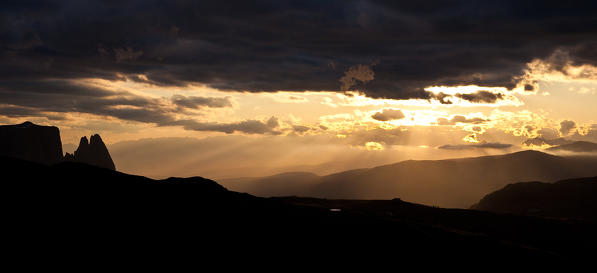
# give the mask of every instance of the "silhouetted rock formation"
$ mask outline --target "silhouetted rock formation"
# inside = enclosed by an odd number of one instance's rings
[[[91,136],[89,142],[87,137],[83,136],[77,149],[73,154],[66,153],[65,160],[68,161],[79,162],[108,169],[115,170],[115,166],[107,148],[99,135],[97,134]]]
[[[0,155],[19,158],[34,162],[45,164],[53,164],[61,162],[63,158],[62,146],[59,129],[53,126],[40,126],[27,121],[21,124],[15,125],[8,125],[0,126]]]
[[[547,217],[588,219],[597,220],[597,177],[590,178],[582,178],[559,181],[554,183],[528,182],[510,184],[503,188],[486,196],[477,204],[470,207],[473,209],[504,213],[511,213],[523,215]]]

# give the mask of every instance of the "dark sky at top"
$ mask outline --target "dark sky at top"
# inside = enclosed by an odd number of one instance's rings
[[[15,94],[43,89],[53,85],[63,85],[62,80],[94,77],[113,79],[119,75],[128,75],[142,82],[136,75],[144,74],[150,82],[161,85],[184,85],[190,83],[201,83],[224,90],[268,91],[285,90],[339,90],[341,85],[338,80],[350,66],[360,64],[372,64],[376,79],[356,87],[373,97],[401,98],[426,98],[430,95],[421,88],[439,84],[472,84],[512,87],[527,63],[535,58],[546,58],[557,49],[566,51],[574,63],[597,64],[597,1],[420,1],[307,1],[164,1],[150,0],[128,1],[62,1],[4,0],[0,6],[0,96],[18,105]],[[60,86],[62,93],[76,95],[99,91]]]

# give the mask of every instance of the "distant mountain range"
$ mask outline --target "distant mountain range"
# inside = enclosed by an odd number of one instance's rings
[[[557,156],[530,150],[505,155],[443,160],[411,160],[368,169],[357,169],[324,176],[320,176],[310,173],[291,173],[259,178],[243,178],[220,180],[222,184],[235,191],[246,192],[260,196],[296,196],[345,199],[385,199],[400,198],[407,201],[444,207],[468,208],[487,194],[497,190],[514,181],[540,181],[551,182],[568,178],[597,176],[597,157],[565,157]]]
[[[597,177],[581,178],[564,180],[553,183],[533,182],[526,182],[510,184],[503,188],[484,197],[479,203],[472,206],[473,209],[484,210],[495,212],[534,216],[562,218],[572,218],[597,220]]]
[[[3,216],[5,233],[11,234],[4,242],[5,247],[18,250],[33,244],[41,246],[47,258],[61,253],[50,251],[57,245],[75,248],[83,255],[101,252],[105,249],[125,255],[132,249],[140,251],[149,246],[153,249],[177,250],[192,247],[236,257],[259,256],[273,257],[279,260],[303,258],[307,248],[309,257],[322,257],[320,263],[335,263],[342,259],[365,261],[393,261],[391,257],[473,258],[483,260],[492,258],[535,260],[582,259],[596,251],[595,224],[590,222],[573,222],[508,215],[499,215],[487,212],[455,209],[442,209],[409,203],[397,199],[382,201],[308,199],[302,198],[262,198],[230,191],[213,181],[199,177],[156,180],[122,173],[81,163],[65,162],[51,166],[0,156],[2,171],[2,193],[8,193],[2,201],[7,205]],[[118,248],[124,243],[128,246],[123,249]]]
[[[79,162],[110,169],[115,170],[115,166],[106,146],[98,134],[92,135],[89,142],[86,136],[81,138],[80,144],[74,154],[67,153],[63,155],[62,147],[59,129],[53,126],[42,126],[29,122],[15,125],[4,125],[0,126],[0,156],[6,156],[18,158],[34,162],[50,165],[66,161]]]

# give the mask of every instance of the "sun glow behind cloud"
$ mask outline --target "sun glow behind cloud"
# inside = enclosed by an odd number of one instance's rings
[[[174,119],[216,123],[242,122],[248,120],[264,122],[274,116],[278,119],[277,133],[284,135],[292,134],[307,135],[328,134],[345,138],[358,131],[390,131],[407,132],[416,127],[444,128],[437,130],[437,139],[447,125],[451,131],[463,134],[460,141],[480,143],[489,134],[497,130],[516,137],[531,138],[541,136],[541,129],[546,128],[556,129],[562,118],[549,116],[551,112],[525,104],[526,100],[533,101],[541,83],[564,82],[571,84],[580,82],[595,84],[596,67],[587,65],[575,66],[570,63],[566,64],[563,70],[555,70],[544,60],[535,60],[530,63],[521,83],[511,90],[504,87],[496,87],[472,85],[454,86],[430,86],[424,89],[432,94],[429,99],[402,99],[372,98],[359,91],[336,92],[330,91],[308,91],[244,92],[224,91],[198,84],[179,86],[160,86],[148,82],[146,76],[141,74],[135,79],[122,75],[116,80],[89,78],[73,80],[75,85],[94,87],[114,92],[113,96],[129,100],[150,100],[156,111],[169,112]],[[64,128],[76,128],[79,119],[84,116],[88,119],[94,115],[90,113],[73,114],[65,113],[61,117]],[[588,119],[578,123],[578,135],[589,135],[595,120]],[[575,85],[567,88],[579,95],[591,96],[593,87]],[[97,115],[95,119],[110,122],[117,128],[121,122],[131,124],[139,122]],[[399,111],[404,117],[388,119],[373,118],[384,111]],[[121,111],[131,110],[140,111],[144,107],[131,104],[110,106],[110,109]],[[544,100],[558,100],[560,89],[544,91],[551,96],[540,96]],[[175,135],[192,135],[174,124],[170,131]],[[130,132],[119,137],[107,137],[113,141],[135,138],[135,134]],[[209,136],[219,133],[206,131],[194,135]],[[533,90],[525,90],[525,84],[534,84]],[[360,144],[367,148],[367,143],[380,143],[375,141],[366,141]],[[208,107],[201,106],[198,102],[212,105]],[[49,115],[61,113],[44,112]],[[152,128],[146,124],[142,128]]]

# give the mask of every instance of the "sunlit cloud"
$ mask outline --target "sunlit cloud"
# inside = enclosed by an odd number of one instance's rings
[[[556,82],[579,83],[595,83],[597,80],[597,67],[590,64],[575,64],[572,60],[567,51],[563,50],[557,50],[547,58],[543,59],[535,59],[526,65],[527,67],[523,76],[519,77],[520,83],[522,85],[529,85],[533,86],[535,90],[539,90],[539,82]],[[595,93],[590,89],[578,89],[579,93]]]
[[[448,105],[453,105],[469,107],[476,107],[480,106],[491,107],[514,106],[521,106],[525,104],[515,96],[516,90],[509,90],[504,87],[486,87],[474,85],[470,85],[466,86],[431,86],[424,89],[430,92],[434,95],[432,99],[433,102]]]
[[[367,150],[371,150],[376,151],[384,150],[384,149],[383,145],[377,142],[367,142],[366,144],[365,142],[365,147]]]

